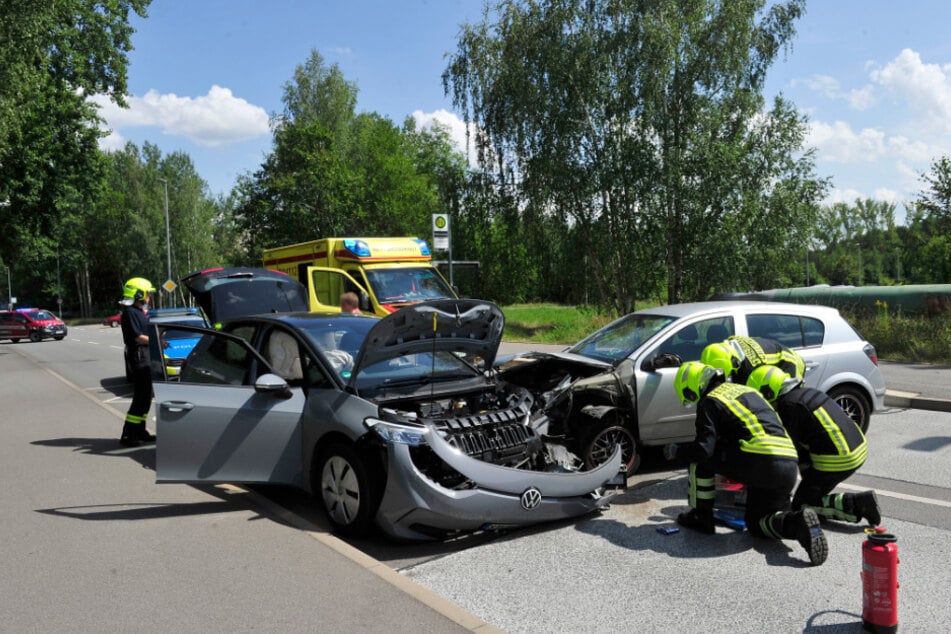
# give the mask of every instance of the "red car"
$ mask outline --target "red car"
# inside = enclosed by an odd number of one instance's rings
[[[114,315],[111,315],[105,318],[102,323],[103,325],[107,325],[114,328],[119,326],[121,321],[121,312]]]
[[[22,338],[27,338],[34,343],[47,338],[62,340],[67,334],[68,330],[65,324],[49,311],[38,309],[18,309],[14,311],[0,311],[0,339],[9,339],[15,343]]]

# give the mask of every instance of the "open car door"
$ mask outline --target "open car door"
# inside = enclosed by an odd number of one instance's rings
[[[156,405],[156,477],[159,482],[249,482],[301,485],[301,443],[300,422],[305,402],[301,387],[289,387],[285,381],[273,373],[265,360],[243,339],[220,331],[204,330],[202,338],[185,361],[177,380],[164,380],[159,373],[153,372],[153,387]],[[150,325],[154,339],[160,342],[162,325]],[[153,358],[153,368],[164,365],[161,360]]]

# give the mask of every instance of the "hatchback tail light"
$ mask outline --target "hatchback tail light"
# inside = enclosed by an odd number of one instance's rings
[[[878,360],[877,353],[875,347],[871,344],[867,344],[863,349],[864,352],[872,362],[873,364],[878,365]]]

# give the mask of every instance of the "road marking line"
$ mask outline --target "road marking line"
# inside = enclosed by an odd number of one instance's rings
[[[879,495],[915,502],[951,508],[951,502],[947,501],[901,493],[878,489],[872,489]],[[869,490],[869,487],[862,487],[844,483],[840,483],[838,487],[859,491]]]

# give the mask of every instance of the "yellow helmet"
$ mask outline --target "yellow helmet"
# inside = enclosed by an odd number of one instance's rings
[[[148,279],[140,277],[136,277],[128,280],[123,287],[123,297],[135,301],[139,301],[144,299],[148,293],[154,292],[156,290]]]
[[[680,366],[674,381],[674,388],[682,404],[697,403],[706,391],[711,380],[722,372],[717,369],[698,361],[688,361]]]
[[[706,365],[711,366],[722,371],[726,378],[730,378],[740,366],[743,359],[737,349],[728,343],[724,342],[718,342],[707,345],[701,353],[700,362]]]
[[[802,380],[791,376],[778,367],[769,365],[761,365],[754,369],[747,380],[747,385],[759,391],[767,401],[772,402],[801,384]]]

